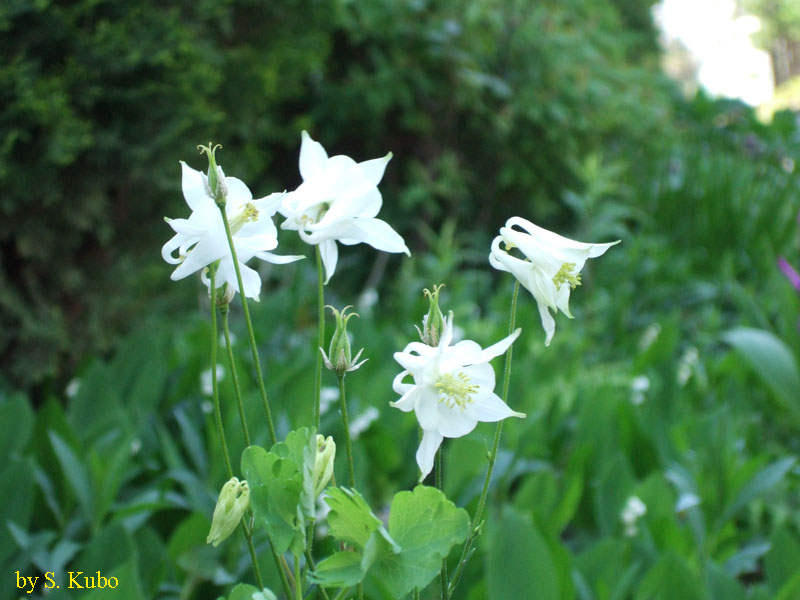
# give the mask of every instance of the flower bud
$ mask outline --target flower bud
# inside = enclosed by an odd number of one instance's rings
[[[207,176],[208,193],[218,205],[224,205],[226,201],[227,191],[224,174],[221,168],[216,164],[215,153],[222,146],[218,144],[214,145],[210,141],[208,146],[199,145],[198,148],[201,153],[205,153],[208,157],[209,165]]]
[[[333,471],[336,448],[335,442],[331,436],[325,437],[317,433],[316,440],[317,445],[314,465],[312,475],[312,479],[314,487],[314,497],[316,498],[325,488],[332,477]]]
[[[214,547],[231,535],[238,525],[249,504],[249,489],[247,481],[232,477],[222,488],[213,515],[211,528],[206,541]]]
[[[423,293],[429,300],[429,311],[423,318],[423,327],[421,331],[418,326],[417,329],[423,342],[430,346],[438,346],[440,336],[444,330],[445,324],[445,318],[439,306],[438,299],[440,291],[444,286],[444,283],[439,285],[434,285],[432,292],[426,288]]]
[[[328,355],[321,349],[326,367],[339,375],[343,375],[347,372],[358,369],[367,360],[357,363],[359,357],[363,351],[363,349],[358,352],[354,359],[351,356],[351,351],[350,342],[346,331],[347,323],[351,317],[358,316],[357,313],[353,313],[347,314],[347,310],[352,306],[346,306],[341,312],[331,306],[327,307],[331,309],[336,321],[336,327],[330,345]]]

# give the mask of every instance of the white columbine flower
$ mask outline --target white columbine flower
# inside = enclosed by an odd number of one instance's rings
[[[183,195],[192,212],[188,219],[166,219],[168,223],[176,233],[162,248],[162,257],[169,263],[178,265],[171,275],[171,280],[179,280],[220,260],[216,276],[216,287],[221,288],[226,282],[235,292],[239,290],[232,257],[220,211],[212,196],[206,174],[195,170],[181,162]],[[221,167],[216,167],[220,184],[226,195],[225,208],[233,237],[246,296],[258,300],[262,281],[257,272],[244,264],[255,256],[268,262],[281,264],[299,260],[302,256],[279,256],[269,252],[277,247],[277,230],[271,218],[285,194],[279,193],[255,200],[245,183],[235,177],[225,177]],[[203,272],[202,280],[210,288],[210,282]]]
[[[395,253],[400,252],[410,254],[403,239],[385,221],[375,218],[382,205],[382,198],[377,186],[383,176],[386,165],[392,156],[391,152],[382,158],[357,163],[349,157],[342,155],[329,157],[321,144],[311,139],[307,132],[303,131],[299,163],[303,184],[284,198],[278,209],[287,219],[281,225],[282,229],[297,230],[302,240],[313,245],[318,245],[326,274],[325,283],[334,275],[338,257],[337,241],[347,245],[366,243],[379,250]]]
[[[453,317],[450,313],[437,346],[430,346],[420,342],[410,342],[402,352],[394,353],[394,358],[405,370],[395,377],[392,389],[403,396],[391,405],[405,412],[414,411],[423,433],[422,441],[415,457],[422,473],[421,480],[432,470],[435,454],[445,437],[454,438],[464,436],[473,430],[478,422],[496,422],[511,416],[526,417],[523,413],[514,412],[494,393],[495,375],[489,361],[505,352],[518,336],[521,329],[484,350],[474,341],[464,340],[450,346],[453,336]],[[409,375],[413,376],[414,384],[402,382]]]
[[[537,226],[525,219],[512,216],[500,230],[500,235],[493,240],[489,261],[494,268],[512,273],[518,280],[536,299],[543,327],[546,333],[545,345],[549,345],[555,331],[555,321],[549,310],[564,312],[569,318],[573,318],[569,309],[569,292],[581,283],[580,273],[587,259],[600,256],[619,241],[602,244],[583,243],[566,238]],[[507,250],[517,247],[526,258],[522,259],[510,255]],[[520,227],[523,231],[515,230],[514,226]],[[501,243],[505,245],[505,249],[501,249]]]

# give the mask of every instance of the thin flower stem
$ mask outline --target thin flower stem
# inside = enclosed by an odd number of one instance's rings
[[[319,433],[320,419],[320,404],[322,369],[322,356],[320,350],[323,347],[325,339],[325,316],[324,311],[325,307],[323,273],[320,250],[318,244],[316,247],[316,258],[318,278],[318,332],[317,347],[313,351],[316,356],[315,387],[314,402],[312,409],[315,430]],[[308,528],[307,533],[307,548],[310,555],[313,547],[315,524],[312,522]]]
[[[216,267],[212,265],[210,269],[212,330],[211,356],[212,372],[212,392],[214,404],[216,427],[223,453],[228,479],[233,478],[233,472],[223,426],[219,398],[218,378],[216,373],[217,359],[218,333],[216,314],[216,287],[215,283]],[[240,525],[245,536],[249,551],[256,581],[260,589],[263,589],[263,581],[252,540],[252,536],[243,520]]]
[[[335,596],[334,600],[343,600],[345,597],[350,588],[342,588],[339,593]]]
[[[355,484],[354,465],[348,416],[345,391],[345,373],[338,374],[340,403],[345,440],[345,445],[348,469],[348,482],[351,489],[355,489]],[[363,587],[360,582],[357,586],[357,596],[359,600],[363,600]]]
[[[227,351],[231,376],[234,387],[243,434],[246,447],[251,445],[250,439],[243,402],[240,384],[237,371],[235,365],[233,351],[231,343],[228,318],[229,308],[229,304],[221,304],[220,309],[222,316],[223,328]]]
[[[325,309],[323,268],[319,246],[318,244],[316,247],[316,257],[318,288],[318,331],[317,348],[313,349],[316,356],[315,387],[313,414],[314,426],[319,433],[320,419],[320,402],[323,360],[319,348],[323,348],[325,341]]]
[[[224,431],[220,405],[217,372],[218,326],[217,328],[216,291],[215,281],[216,271],[216,266],[212,266],[209,270],[210,278],[210,287],[212,331],[211,350],[211,367],[212,389],[216,427],[225,463],[228,480],[233,477],[233,471]]]
[[[345,393],[345,383],[344,385],[345,374],[338,375],[339,387],[340,404],[345,440],[345,445],[348,469],[348,483],[351,488],[355,488],[354,464],[352,450],[350,432]]]
[[[413,600],[419,600],[419,590],[415,588],[413,592]]]
[[[440,446],[435,458],[435,482],[436,488],[443,492],[444,491],[443,484],[443,461],[443,446]],[[440,572],[441,600],[449,600],[448,584],[447,565],[446,556],[442,560],[442,564]]]
[[[479,533],[494,468],[498,453],[503,424],[502,420],[497,423],[491,452],[489,456],[489,463],[478,505],[470,527],[470,531],[466,541],[458,564],[449,584],[448,593],[452,594],[471,555],[472,546]],[[510,381],[513,345],[508,348],[505,356],[504,379],[502,398],[503,402],[507,403]],[[516,316],[518,295],[520,286],[519,280],[515,280],[515,284],[511,304],[509,319],[509,335],[514,332]]]
[[[241,273],[229,222],[227,216],[224,204],[219,206],[226,233],[240,293],[245,321],[248,332],[248,337],[253,359],[258,384],[264,410],[266,417],[271,444],[277,443],[277,439],[274,426],[260,363],[252,322],[244,289]]]
[[[264,587],[263,581],[255,550],[254,544],[252,538],[252,533],[246,525],[244,519],[241,522],[241,527],[246,539],[253,568],[256,581],[259,589],[263,589]]]
[[[306,546],[305,552],[305,556],[308,569],[314,571],[316,567],[314,560],[309,548]],[[320,593],[325,600],[329,600],[329,596],[324,588],[318,585],[317,588]]]
[[[300,570],[300,566],[299,555],[294,555],[294,567],[295,589],[295,596],[296,600],[303,600],[302,581]]]

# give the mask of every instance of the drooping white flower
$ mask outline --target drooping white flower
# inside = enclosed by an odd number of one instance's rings
[[[414,411],[424,435],[415,457],[422,473],[421,480],[432,470],[435,454],[445,437],[454,438],[464,436],[473,430],[478,422],[496,422],[511,416],[526,417],[523,413],[513,411],[494,393],[495,373],[489,361],[505,352],[518,336],[520,329],[484,350],[475,341],[463,340],[451,346],[453,335],[453,316],[450,312],[437,347],[413,341],[403,351],[394,354],[394,358],[405,369],[394,378],[393,389],[402,397],[391,405],[405,412]],[[413,378],[414,384],[403,381],[409,375]]]
[[[171,280],[179,280],[220,260],[216,276],[216,285],[219,289],[226,283],[238,293],[239,289],[231,253],[220,211],[211,193],[207,175],[193,169],[181,161],[183,195],[192,212],[188,219],[166,219],[168,223],[176,233],[162,248],[162,256],[168,263],[178,265],[171,275]],[[303,256],[279,256],[269,252],[277,247],[277,230],[272,219],[284,194],[279,193],[255,200],[246,184],[237,178],[224,176],[221,168],[217,167],[218,179],[226,197],[225,209],[232,233],[246,296],[258,300],[262,281],[257,272],[244,264],[254,257],[273,263],[281,264],[299,260]],[[202,280],[210,288],[210,282],[203,272]]]
[[[382,198],[377,186],[392,155],[388,154],[382,158],[356,163],[352,158],[342,155],[329,157],[321,144],[311,139],[307,132],[303,131],[299,163],[303,183],[295,190],[284,197],[278,209],[287,219],[281,225],[282,229],[297,230],[302,240],[311,245],[318,245],[326,274],[325,283],[329,281],[335,270],[338,258],[337,241],[346,245],[365,243],[379,250],[395,253],[399,252],[410,253],[403,239],[385,221],[375,218],[382,205]]]
[[[564,312],[569,318],[573,318],[569,309],[569,292],[581,283],[580,273],[587,259],[600,256],[619,241],[601,244],[583,243],[569,239],[537,226],[525,219],[512,216],[500,230],[500,235],[493,239],[489,261],[494,268],[512,273],[518,280],[536,299],[542,324],[546,333],[545,345],[549,345],[555,331],[555,321],[549,310]],[[507,253],[511,248],[518,248],[526,259],[521,259]],[[515,225],[524,231],[515,230]],[[501,243],[506,247],[501,249]]]

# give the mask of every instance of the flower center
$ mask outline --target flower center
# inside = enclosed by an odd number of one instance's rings
[[[477,392],[478,386],[469,383],[470,379],[462,371],[455,375],[447,373],[441,375],[434,385],[439,394],[439,401],[445,403],[450,409],[457,405],[463,410],[472,400],[471,395]]]
[[[259,214],[258,210],[252,202],[248,202],[244,207],[241,212],[232,218],[230,221],[231,234],[237,234],[246,223],[257,220]]]
[[[574,271],[576,264],[574,263],[567,263],[565,262],[553,278],[553,281],[558,291],[563,283],[568,283],[573,290],[575,288],[581,284],[581,278],[580,274]]]

